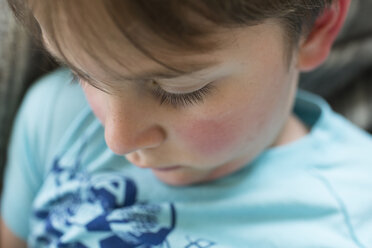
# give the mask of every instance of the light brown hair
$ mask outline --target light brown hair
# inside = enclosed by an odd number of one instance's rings
[[[87,33],[85,30],[94,28],[94,24],[89,20],[84,20],[84,16],[78,13],[84,13],[86,6],[99,4],[101,11],[111,17],[117,28],[133,46],[147,56],[168,68],[174,69],[154,56],[149,48],[148,37],[152,36],[162,41],[185,51],[196,52],[206,52],[213,49],[217,46],[217,42],[207,42],[201,38],[213,32],[213,27],[230,28],[257,25],[269,19],[274,19],[281,23],[285,31],[288,47],[293,47],[302,35],[307,35],[317,17],[333,0],[51,0],[7,0],[15,14],[40,41],[41,29],[33,15],[34,8],[39,8],[43,16],[51,43],[59,50],[59,54],[63,57],[67,65],[70,65],[61,48],[61,38],[57,34],[62,24],[58,23],[61,14],[73,24],[67,27],[77,34]],[[143,34],[150,35],[144,39]],[[137,23],[134,29],[132,23]]]

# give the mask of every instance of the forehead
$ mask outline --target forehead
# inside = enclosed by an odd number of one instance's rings
[[[229,60],[239,55],[241,49],[247,49],[258,45],[262,47],[262,43],[257,45],[257,41],[269,30],[274,33],[278,31],[278,25],[272,23],[242,28],[227,29],[215,28],[212,34],[200,38],[205,42],[210,42],[217,46],[206,51],[196,52],[182,49],[175,44],[169,44],[135,22],[129,22],[125,31],[113,21],[109,14],[103,11],[97,11],[101,9],[94,5],[87,5],[84,13],[74,13],[74,9],[70,12],[61,11],[53,18],[54,25],[39,11],[35,11],[35,16],[38,20],[42,29],[45,43],[48,50],[63,62],[68,64],[72,69],[103,81],[128,80],[143,79],[155,76],[171,77],[213,66]],[[132,35],[127,35],[130,30]],[[266,29],[261,27],[266,25]]]

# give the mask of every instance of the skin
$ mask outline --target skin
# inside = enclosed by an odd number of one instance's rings
[[[7,228],[9,227],[7,227],[2,219],[0,219],[0,248],[26,248],[27,246],[25,241],[18,237],[14,235],[12,231]]]
[[[179,77],[165,78],[140,78],[136,80],[117,79],[143,75],[148,71],[159,70],[165,71],[167,69],[137,50],[115,27],[110,17],[88,4],[86,7],[92,17],[99,15],[101,21],[96,23],[95,28],[100,31],[100,37],[110,37],[110,39],[89,39],[90,45],[96,49],[87,51],[80,45],[89,34],[74,33],[73,29],[63,26],[57,28],[67,42],[60,43],[60,47],[68,61],[76,68],[89,76],[89,80],[80,80],[87,99],[94,113],[104,127],[107,146],[115,153],[126,158],[131,163],[142,168],[151,170],[160,181],[175,186],[181,186],[205,182],[226,176],[244,167],[268,147],[282,145],[300,138],[309,131],[291,112],[297,86],[299,71],[297,50],[292,52],[290,58],[284,29],[277,20],[268,20],[262,24],[230,29],[216,28],[211,36],[204,38],[219,41],[220,48],[204,53],[194,53],[174,48],[154,37],[155,48],[145,42],[155,57],[180,70],[184,70],[184,64],[206,63],[210,65],[206,68]],[[157,86],[170,93],[189,93],[200,89],[209,83],[214,89],[200,103],[176,108],[168,104],[159,105],[160,100],[152,92]],[[35,16],[41,27],[46,48],[56,57],[62,57],[57,48],[49,38],[48,21],[35,8]],[[62,13],[61,20],[72,19]],[[105,51],[102,47],[111,48]]]
[[[182,57],[184,62],[190,61],[217,62],[214,66],[200,72],[178,78],[155,80],[163,89],[176,93],[188,93],[199,89],[209,82],[214,86],[214,90],[206,96],[204,102],[180,108],[159,104],[159,100],[149,94],[152,86],[148,81],[141,83],[130,81],[117,82],[103,71],[96,62],[83,55],[79,57],[66,53],[76,66],[98,82],[99,90],[86,81],[81,80],[82,86],[88,101],[93,111],[105,128],[105,137],[108,147],[117,154],[123,156],[133,164],[145,169],[151,169],[156,176],[165,183],[178,186],[204,182],[226,176],[245,166],[268,147],[282,145],[289,142],[288,137],[292,137],[292,141],[304,136],[307,131],[303,124],[291,114],[291,110],[295,93],[299,71],[296,67],[296,57],[291,58],[290,65],[284,62],[287,52],[282,28],[273,21],[252,27],[229,30],[219,33],[217,39],[225,40],[227,45],[220,49],[203,55],[184,55],[178,52],[167,54],[162,60],[178,64],[177,58]],[[122,50],[127,52],[140,66],[127,68],[116,66],[109,57],[104,60],[124,76],[129,76],[133,73],[137,74],[154,69],[162,69],[161,65],[140,54],[128,43],[122,45]],[[49,44],[48,49],[57,56],[55,49]],[[293,138],[292,130],[302,130]],[[294,125],[296,129],[288,129],[287,125]],[[130,61],[123,61],[124,65]]]

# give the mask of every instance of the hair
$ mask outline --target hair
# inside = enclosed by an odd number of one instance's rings
[[[88,30],[102,40],[105,36],[95,31],[94,20],[86,18],[82,13],[88,13],[87,6],[91,5],[110,18],[122,35],[137,49],[150,58],[170,69],[176,70],[154,56],[148,47],[161,44],[186,51],[197,53],[210,51],[218,46],[218,41],[207,41],[202,38],[212,34],[217,28],[236,28],[261,24],[270,19],[276,19],[283,27],[288,47],[292,50],[302,36],[307,36],[318,16],[331,4],[333,0],[93,0],[60,0],[56,1],[44,0],[8,0],[9,5],[16,16],[36,38],[36,40],[41,41],[41,29],[34,16],[36,9],[45,21],[45,29],[48,34],[49,41],[54,44],[65,61],[68,61],[61,48],[63,37],[59,32],[63,25],[68,25],[69,31],[78,36],[84,36]],[[87,45],[92,36],[86,35],[81,43]],[[96,56],[91,54],[94,49],[90,48],[90,56]]]

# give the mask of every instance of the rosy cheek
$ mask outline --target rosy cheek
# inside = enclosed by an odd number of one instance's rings
[[[221,119],[217,121],[213,120],[202,120],[192,121],[185,125],[177,128],[176,130],[181,137],[188,145],[190,147],[197,152],[204,155],[211,155],[230,150],[238,139],[238,135],[240,132],[240,130],[234,129],[228,119],[226,120]]]

